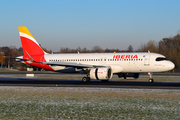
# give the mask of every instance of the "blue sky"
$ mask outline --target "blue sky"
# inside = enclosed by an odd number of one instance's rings
[[[104,49],[107,48],[117,48],[121,50],[126,50],[129,45],[132,45],[134,49],[138,49],[142,43],[146,43],[150,40],[160,41],[162,38],[176,35],[180,29],[180,6],[180,0],[174,0],[173,1],[167,0],[100,0],[59,0],[55,1],[51,0],[10,0],[12,1],[4,0],[0,0],[0,47],[5,46],[16,46],[18,49],[21,45],[18,30],[18,26],[26,26],[37,41],[44,47],[48,49],[52,49],[54,51],[59,51],[61,47],[78,48],[78,47],[91,49],[95,46],[99,46]]]

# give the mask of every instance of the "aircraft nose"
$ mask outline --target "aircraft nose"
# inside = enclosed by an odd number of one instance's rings
[[[175,66],[176,65],[172,62],[169,62],[168,66],[169,70],[172,70]]]

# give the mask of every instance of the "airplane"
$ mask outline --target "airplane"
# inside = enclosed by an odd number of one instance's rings
[[[153,72],[163,72],[171,70],[175,67],[174,63],[166,59],[166,57],[162,55],[157,53],[143,52],[137,52],[115,53],[74,53],[62,54],[64,53],[58,54],[50,54],[45,52],[41,47],[36,40],[25,26],[19,26],[18,28],[23,50],[23,56],[16,57],[16,61],[47,70],[54,71],[54,72],[71,73],[78,73],[85,74],[85,75],[82,79],[83,82],[90,82],[90,80],[101,80],[102,82],[106,82],[110,79],[111,79],[113,75],[118,75],[119,78],[123,78],[125,79],[132,78],[136,79],[139,78],[140,73],[148,73],[149,77],[149,83],[153,83],[154,81],[152,75]]]

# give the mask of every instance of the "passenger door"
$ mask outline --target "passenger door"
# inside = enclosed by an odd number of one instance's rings
[[[144,56],[144,64],[145,66],[149,66],[150,64],[150,53],[145,55]]]

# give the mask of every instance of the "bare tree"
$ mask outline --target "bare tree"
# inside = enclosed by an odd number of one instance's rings
[[[101,53],[103,49],[99,46],[95,46],[92,48],[92,52],[94,52]]]
[[[133,52],[133,48],[132,45],[129,45],[128,49],[127,47],[127,52]]]
[[[0,52],[0,58],[1,68],[3,66],[4,60],[4,52]]]
[[[142,52],[149,52],[147,51],[158,53],[159,51],[158,45],[156,41],[154,40],[150,40],[148,43],[144,44],[143,43],[137,51]]]
[[[165,38],[164,38],[160,41],[159,42],[159,52],[164,55],[170,60],[174,62],[177,68],[180,68],[180,61],[179,63],[180,55],[180,35],[179,33],[173,37]]]

